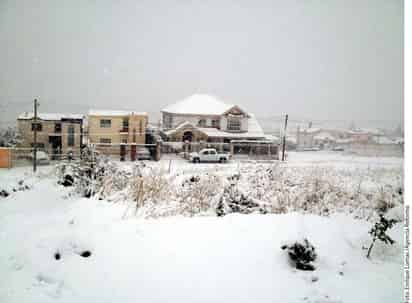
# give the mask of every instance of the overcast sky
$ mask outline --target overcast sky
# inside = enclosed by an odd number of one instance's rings
[[[259,116],[279,116],[288,112],[291,117],[309,117],[314,119],[345,120],[403,120],[403,0],[352,0],[214,1],[54,1],[36,1],[0,0],[0,118],[2,122],[13,121],[15,113],[32,110],[32,99],[39,96],[42,112],[86,112],[90,108],[115,109],[130,109],[155,113],[165,106],[194,93],[215,94],[230,103],[236,103]]]

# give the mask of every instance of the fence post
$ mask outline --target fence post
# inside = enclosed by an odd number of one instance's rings
[[[161,156],[161,144],[158,140],[156,143],[156,149],[155,160],[158,161],[160,160]]]
[[[185,141],[184,146],[184,158],[187,159],[188,157],[188,143],[189,142]]]

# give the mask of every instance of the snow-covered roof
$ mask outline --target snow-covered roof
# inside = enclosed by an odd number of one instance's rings
[[[313,127],[310,128],[300,129],[300,132],[311,133],[316,133],[321,131],[321,129],[319,128],[311,128]]]
[[[194,129],[199,129],[189,122],[187,121],[181,123],[173,129],[163,132],[168,136],[172,134],[181,129],[188,128],[192,128],[190,129],[196,128]]]
[[[60,113],[38,113],[38,119],[44,120],[57,121],[64,119],[83,119],[85,115],[79,114],[70,114],[64,113],[66,114]],[[34,113],[30,112],[21,113],[18,117],[19,120],[29,120],[34,118]]]
[[[131,111],[113,110],[89,110],[88,116],[120,116],[139,115],[147,115],[147,113],[145,112]]]
[[[280,138],[277,136],[269,134],[270,135],[265,135],[265,139],[273,142],[280,142]]]
[[[227,104],[218,98],[214,96],[203,94],[195,94],[178,102],[168,106],[161,110],[164,112],[178,114],[185,114],[208,115],[221,115],[236,105],[231,104]]]
[[[335,139],[336,138],[332,135],[330,133],[321,131],[321,132],[314,136],[314,139],[317,140],[322,141],[327,140],[334,141]]]

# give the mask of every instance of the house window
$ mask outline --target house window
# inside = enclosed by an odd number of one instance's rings
[[[204,119],[200,119],[198,122],[198,126],[201,127],[206,127],[206,120]]]
[[[32,130],[33,132],[36,128],[37,131],[42,131],[42,124],[38,122],[36,123],[32,123]]]
[[[142,135],[140,136],[144,135],[143,132],[143,123],[141,119],[139,122],[139,135]]]
[[[70,125],[68,128],[68,134],[67,141],[67,145],[71,147],[75,145],[75,130],[74,126]]]
[[[55,123],[55,128],[54,126],[55,133],[60,133],[62,129],[61,123]]]
[[[230,119],[228,119],[227,129],[233,131],[240,131],[241,129],[241,123],[240,119],[236,119],[232,118]]]
[[[111,139],[109,138],[100,138],[100,143],[105,144],[111,144]]]
[[[217,119],[213,119],[212,122],[212,127],[217,128],[219,128],[219,120]]]
[[[100,127],[103,128],[111,128],[111,120],[109,119],[101,119],[100,122]]]
[[[122,128],[124,131],[128,131],[129,127],[129,119],[127,118],[125,118],[123,119]]]
[[[173,116],[168,114],[164,114],[164,116],[162,117],[164,117],[163,121],[164,125],[164,128],[172,128],[173,120]]]

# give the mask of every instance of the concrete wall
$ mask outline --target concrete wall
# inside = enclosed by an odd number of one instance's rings
[[[88,116],[88,137],[90,143],[100,143],[100,139],[104,138],[106,139],[110,139],[112,144],[118,144],[123,143],[123,140],[127,140],[127,143],[132,143],[145,144],[145,137],[148,118],[146,115],[131,115],[127,116]],[[111,120],[111,127],[109,128],[100,127],[100,120],[103,119]],[[129,127],[127,132],[120,132],[123,128],[123,119],[127,117],[129,118]]]
[[[81,132],[82,132],[80,123],[75,123],[63,121],[55,121],[37,120],[42,126],[42,130],[37,132],[37,142],[43,144],[46,152],[51,153],[52,149],[52,146],[49,142],[49,136],[61,136],[62,144],[62,153],[65,153],[69,150],[79,150],[81,145]],[[32,130],[32,126],[33,120],[28,119],[17,120],[17,127],[22,137],[22,142],[19,147],[27,148],[31,148],[34,141],[34,133]],[[69,126],[74,126],[75,139],[74,146],[71,147],[67,145],[68,141],[68,130]],[[55,124],[60,122],[62,129],[60,133],[55,133]]]

